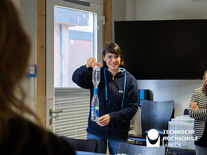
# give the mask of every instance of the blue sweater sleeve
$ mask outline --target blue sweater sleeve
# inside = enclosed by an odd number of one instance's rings
[[[133,77],[131,78],[128,84],[127,90],[125,94],[126,96],[125,101],[124,108],[119,111],[115,112],[109,113],[111,120],[109,121],[116,123],[122,124],[123,123],[129,123],[130,121],[133,117],[137,111],[138,107],[138,91],[137,82],[135,78]]]
[[[92,83],[92,70],[90,67],[89,69],[85,66],[87,65],[84,65],[80,67],[74,71],[72,78],[73,82],[77,84],[79,86],[83,88],[89,89],[92,88],[93,84]]]

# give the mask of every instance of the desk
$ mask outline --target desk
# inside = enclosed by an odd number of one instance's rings
[[[76,155],[106,155],[101,153],[96,153],[83,151],[76,151]]]
[[[158,147],[148,147],[139,145],[135,145],[126,143],[121,143],[120,145],[119,152],[117,153],[121,154],[123,153],[129,155],[140,155],[138,154],[143,155],[165,155],[165,147],[162,146]]]

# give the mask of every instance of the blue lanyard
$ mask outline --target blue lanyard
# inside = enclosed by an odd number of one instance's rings
[[[126,72],[124,68],[119,67],[119,69],[125,72],[124,75],[124,85],[123,96],[121,108],[123,109],[124,99],[125,95],[126,83]],[[106,70],[104,67],[104,72],[105,86],[105,96],[106,102],[108,100],[107,89],[107,82],[105,70]]]

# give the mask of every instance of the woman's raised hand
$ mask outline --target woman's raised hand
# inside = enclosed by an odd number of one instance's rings
[[[95,57],[92,57],[88,58],[86,65],[87,68],[92,67],[93,68],[98,65],[98,66],[102,67],[103,65],[97,62]]]

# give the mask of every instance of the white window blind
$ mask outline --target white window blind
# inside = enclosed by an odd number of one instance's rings
[[[55,110],[61,110],[62,112],[58,114],[57,113],[57,117],[53,119],[53,126],[54,131],[57,135],[71,137],[71,138],[82,139],[86,139],[86,131],[88,120],[89,111],[90,105],[90,94],[89,90],[80,88],[55,88]]]

